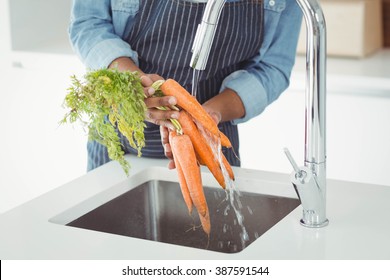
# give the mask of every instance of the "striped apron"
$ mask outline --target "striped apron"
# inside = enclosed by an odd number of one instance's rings
[[[193,70],[189,65],[192,53],[191,49],[195,35],[197,26],[201,21],[204,9],[206,4],[182,0],[146,0],[140,2],[140,10],[136,17],[130,37],[126,39],[139,56],[139,67],[146,73],[157,73],[165,79],[172,78],[177,81],[191,93],[192,88]],[[255,55],[261,47],[263,30],[263,4],[261,0],[239,0],[226,3],[222,11],[207,65],[206,70],[200,72],[197,87],[197,99],[201,104],[219,93],[222,82],[229,74],[242,68],[245,61]],[[159,126],[146,121],[145,136],[145,146],[142,150],[142,156],[158,158],[165,158],[164,151],[160,137]],[[233,150],[223,148],[223,152],[230,163],[235,166],[240,166],[239,155],[239,146],[238,127],[229,122],[219,123],[219,129],[228,136],[233,146]],[[92,141],[87,144],[88,156],[88,171],[110,161],[107,150],[102,144]],[[137,151],[132,148],[125,137],[118,132],[125,152],[137,154]]]

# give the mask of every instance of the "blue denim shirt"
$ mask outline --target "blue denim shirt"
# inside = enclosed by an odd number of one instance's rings
[[[288,86],[291,73],[295,60],[297,43],[301,25],[302,13],[295,0],[264,0],[264,37],[262,46],[258,54],[245,63],[244,68],[229,75],[222,84],[221,91],[225,88],[229,88],[235,91],[240,97],[244,105],[246,113],[244,117],[233,121],[234,124],[244,122],[260,114],[270,104],[277,99]],[[69,31],[70,40],[75,51],[88,68],[93,69],[106,68],[114,60],[119,57],[129,57],[138,65],[138,55],[123,38],[127,38],[134,23],[134,19],[138,12],[140,0],[74,0]]]

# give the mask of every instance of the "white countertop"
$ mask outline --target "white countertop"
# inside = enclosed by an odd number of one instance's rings
[[[166,160],[139,159],[131,156],[130,161],[132,165],[131,177],[127,179],[117,163],[112,162],[20,206],[0,215],[0,259],[204,259],[390,259],[390,186],[371,185],[333,180],[328,180],[327,195],[327,213],[330,223],[327,227],[316,229],[305,228],[299,224],[302,210],[300,206],[242,251],[238,253],[228,254],[174,245],[71,227],[49,222],[52,218],[82,202],[106,191],[126,180],[136,180],[138,173],[153,166],[154,173],[166,167]],[[288,196],[295,196],[293,188],[289,181],[289,175],[283,174],[235,168],[236,178],[249,178],[279,184],[283,187],[274,190],[266,189],[260,191],[271,192],[275,191]],[[176,171],[170,171],[173,179]]]

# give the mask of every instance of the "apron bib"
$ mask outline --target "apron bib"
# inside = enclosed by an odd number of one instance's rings
[[[182,0],[140,0],[140,10],[136,17],[130,37],[125,39],[138,54],[140,69],[146,73],[157,73],[165,79],[173,78],[190,92],[192,88],[193,70],[189,65],[192,54],[191,50],[197,27],[201,21],[206,3],[198,3]],[[196,97],[201,104],[218,94],[223,80],[230,74],[242,68],[242,63],[256,54],[261,47],[263,30],[263,2],[259,0],[244,0],[226,3],[221,14],[206,69],[199,73]],[[145,146],[142,150],[142,155],[148,157],[165,158],[160,136],[159,126],[146,122],[145,135]],[[220,130],[226,134],[232,143],[234,150],[222,148],[222,150],[230,164],[240,166],[239,155],[239,146],[238,127],[229,122],[219,123]],[[88,145],[89,159],[89,168],[91,169],[104,163],[105,157],[109,160],[104,147],[97,143],[91,141]],[[137,153],[128,143],[124,136],[120,135],[121,141],[126,153]]]

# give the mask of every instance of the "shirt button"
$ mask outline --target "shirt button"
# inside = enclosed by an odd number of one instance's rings
[[[275,1],[274,0],[270,0],[269,3],[269,4],[272,8],[275,4]]]

